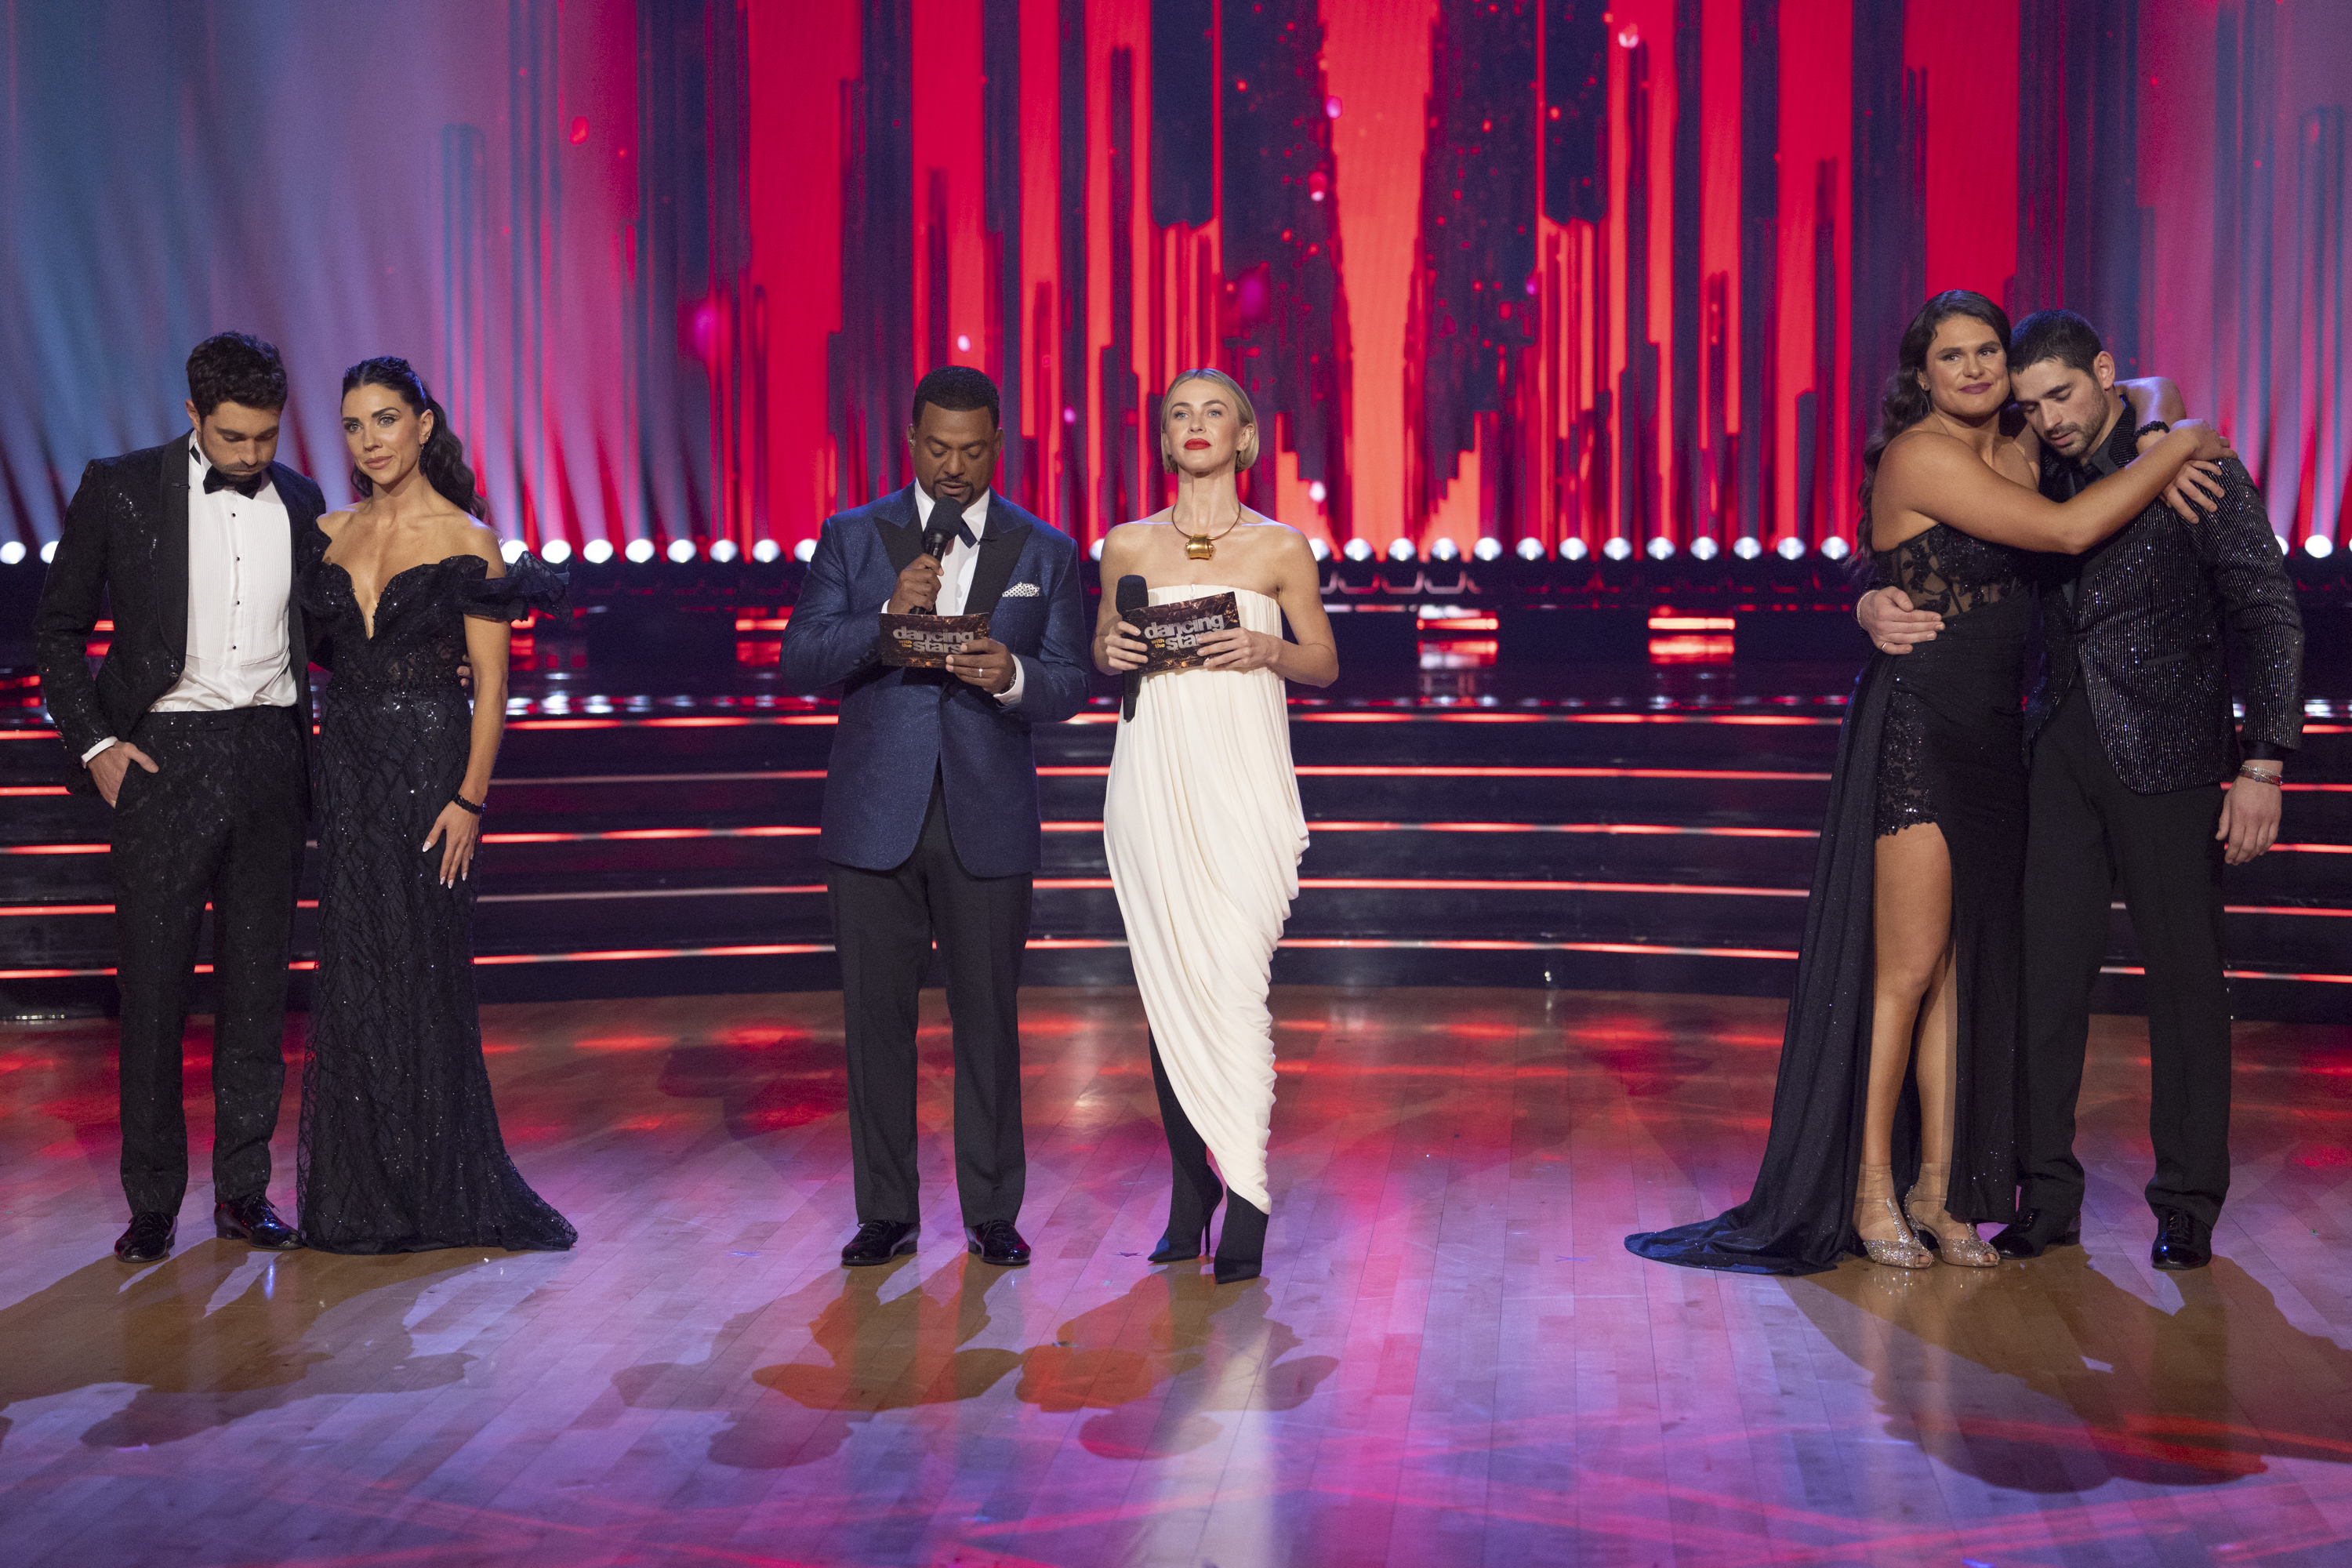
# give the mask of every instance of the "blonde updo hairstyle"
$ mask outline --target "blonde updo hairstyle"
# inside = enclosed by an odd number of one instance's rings
[[[1234,378],[1219,369],[1205,367],[1181,371],[1171,380],[1161,400],[1160,447],[1164,470],[1172,473],[1178,468],[1166,427],[1166,410],[1176,390],[1186,382],[1199,380],[1213,383],[1224,389],[1235,405],[1244,433],[1236,449],[1236,472],[1250,469],[1260,456],[1260,443],[1254,405],[1248,394]]]

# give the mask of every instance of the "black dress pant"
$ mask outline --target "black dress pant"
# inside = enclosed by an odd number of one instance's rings
[[[2118,891],[2129,914],[2146,967],[2151,1073],[2150,1134],[2157,1166],[2145,1192],[2151,1207],[2180,1208],[2209,1231],[2219,1215],[2230,1179],[2231,1016],[2222,947],[2222,846],[2214,838],[2222,794],[2218,784],[2153,795],[2135,794],[2119,779],[2098,738],[2089,701],[2076,684],[2036,742],[2031,775],[2023,938],[2026,1154],[2021,1206],[2063,1215],[2079,1212],[2086,1184],[2073,1145],[2087,1037],[2090,994],[2105,951],[2110,905]]]
[[[942,959],[953,1037],[957,1181],[964,1224],[1015,1219],[1025,1188],[1025,1156],[1022,1120],[1017,994],[1029,926],[1033,879],[1027,874],[983,879],[966,872],[954,853],[941,787],[936,779],[918,846],[906,863],[883,872],[829,863],[827,876],[844,987],[849,1116],[858,1218],[914,1223],[919,1216],[916,1165],[919,994],[935,940]]]
[[[214,907],[215,1007],[213,1068],[215,1117],[212,1171],[216,1201],[233,1201],[266,1193],[285,1069],[282,1053],[291,925],[304,842],[306,788],[302,739],[294,708],[273,707],[202,713],[149,713],[126,737],[157,763],[156,773],[131,764],[113,813],[110,861],[116,899],[123,1186],[132,1212],[176,1213],[188,1184],[187,1131],[183,1106],[182,1059],[189,990],[206,902]]]

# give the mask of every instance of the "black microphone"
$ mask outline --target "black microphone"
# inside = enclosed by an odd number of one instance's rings
[[[950,543],[957,536],[961,521],[961,507],[943,498],[936,499],[922,538],[922,552],[942,564]],[[935,606],[919,606],[912,613],[935,614]]]
[[[1117,584],[1115,605],[1120,618],[1126,620],[1129,612],[1146,607],[1149,602],[1149,590],[1145,578],[1135,574],[1120,576]],[[1135,714],[1140,679],[1139,671],[1129,671],[1125,675],[1122,702],[1122,721],[1131,721]]]

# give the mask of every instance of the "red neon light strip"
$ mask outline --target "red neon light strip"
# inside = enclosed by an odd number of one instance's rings
[[[1738,886],[1526,879],[1366,878],[1301,878],[1300,890],[1390,890],[1435,892],[1464,891],[1502,891],[1554,893],[1580,892],[1808,898],[1808,889]],[[1114,887],[1108,878],[1075,878],[1071,879],[1037,879],[1033,885],[1040,890],[1102,890]]]
[[[499,777],[492,780],[492,788],[575,786],[621,784],[824,780],[828,774],[825,769],[790,770],[680,773]]]
[[[479,966],[559,963],[618,962],[655,959],[800,955],[834,952],[836,949],[831,943],[782,943],[774,944],[750,944],[671,949],[603,950],[560,953],[478,955],[473,962]]]
[[[0,797],[65,796],[70,793],[65,786],[0,786]]]
[[[1451,939],[1286,938],[1279,946],[1305,950],[1568,952],[1617,954],[1739,958],[1793,961],[1799,954],[1790,950],[1669,946],[1660,944]],[[704,948],[612,950],[563,953],[486,955],[475,958],[478,966],[702,957],[804,955],[834,952],[832,944],[750,944]],[[2352,984],[2352,974],[2230,970],[2229,978]],[[109,977],[117,972],[110,968],[0,970],[0,980]],[[1117,939],[1034,939],[1025,945],[1039,950],[1086,950],[1123,948],[1129,944]],[[2102,973],[2144,974],[2141,966],[2106,965]],[[303,959],[289,966],[297,973],[316,970],[316,961]],[[194,972],[209,974],[213,965],[200,963]]]
[[[1795,727],[1835,727],[1843,722],[1842,717],[1763,714],[1621,712],[1541,712],[1468,710],[1444,709],[1390,710],[1334,710],[1310,706],[1318,699],[1292,698],[1292,722],[1347,724],[1654,724]],[[1081,713],[1065,721],[1071,724],[1115,724],[1118,719],[1115,710]],[[2318,732],[2306,725],[2305,733]]]
[[[1325,939],[1286,939],[1279,944],[1282,948],[1527,952],[1570,952],[1622,954],[1795,960],[1799,954],[1790,950],[1667,946],[1658,944],[1454,939],[1374,939],[1332,938]]]
[[[1308,820],[1309,832],[1393,832],[1582,834],[1615,836],[1687,836],[1748,837],[1773,839],[1811,839],[1818,837],[1816,830],[1779,828],[1622,824],[1542,824],[1499,822],[1430,822]],[[1049,820],[1041,825],[1047,833],[1098,833],[1104,828],[1100,821]]]
[[[520,719],[509,721],[506,730],[591,730],[625,728],[708,728],[787,725],[835,725],[838,721],[836,713],[692,717],[613,717]]]
[[[657,828],[584,832],[485,833],[481,839],[487,843],[524,844],[657,840],[701,838],[798,837],[817,837],[822,829],[814,826],[766,826],[731,828]]]
[[[1448,879],[1305,879],[1298,883],[1302,890],[1579,892],[1806,898],[1808,889],[1727,885]],[[481,894],[478,903],[587,902],[671,898],[815,896],[828,891],[824,883],[498,894]],[[0,906],[0,919],[111,915],[117,907],[111,903]],[[2232,915],[2352,919],[2352,909],[2260,906],[2225,906],[2225,913]],[[1115,886],[1108,878],[1038,878],[1033,885],[1040,890],[1109,890]],[[297,908],[316,910],[317,900],[301,900]]]
[[[1308,820],[1310,833],[1381,832],[1565,834],[1611,836],[1680,836],[1810,840],[1818,837],[1816,831],[1787,828],[1625,824],[1551,824],[1497,822],[1430,822]],[[659,828],[584,832],[528,832],[484,834],[488,843],[525,844],[740,837],[815,837],[823,830],[817,826],[776,825],[726,828]],[[0,855],[64,855],[109,853],[107,843],[16,846],[0,848]],[[2352,844],[2273,844],[2271,853],[2352,854]],[[1047,820],[1041,825],[1045,832],[1097,834],[1104,830],[1100,820]],[[2310,913],[2315,910],[2272,910],[2246,907],[2246,912]]]
[[[650,899],[736,896],[749,897],[822,895],[828,890],[824,884],[727,886],[704,888],[660,888],[635,889],[479,895],[478,903],[587,902],[604,900],[632,900]]]
[[[1798,782],[1828,782],[1829,773],[1695,769],[1456,765],[1307,765],[1297,768],[1299,776],[1336,777],[1594,778],[1626,778]]]
[[[1561,779],[1582,778],[1723,780],[1731,781],[1827,782],[1829,773],[1766,771],[1592,767],[1327,764],[1298,766],[1294,770],[1299,777],[1449,778]],[[1036,769],[1040,777],[1107,777],[1108,766],[1048,766]]]
[[[2276,980],[2328,984],[2352,984],[2352,974],[2335,974],[2331,973],[2226,970],[2225,976],[2231,979],[2260,980]],[[2145,975],[2144,965],[2103,965],[2100,973],[2109,974]]]

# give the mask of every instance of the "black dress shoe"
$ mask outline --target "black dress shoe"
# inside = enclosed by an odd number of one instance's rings
[[[1227,1215],[1213,1259],[1213,1276],[1218,1284],[1240,1282],[1261,1277],[1265,1238],[1269,1216],[1238,1194],[1228,1193]]]
[[[218,1238],[244,1240],[256,1248],[278,1251],[299,1249],[303,1245],[298,1233],[279,1217],[265,1195],[257,1195],[238,1200],[216,1204],[214,1215]]]
[[[1027,1266],[1032,1257],[1030,1247],[1020,1235],[1012,1221],[999,1219],[966,1227],[970,1251],[982,1257],[985,1263],[1003,1267]]]
[[[2206,1267],[2210,1261],[2210,1229],[2200,1225],[2191,1215],[2175,1208],[2159,1208],[2156,1212],[2160,1226],[2151,1248],[2151,1264],[2157,1268],[2168,1271],[2188,1271]]]
[[[911,1222],[866,1221],[862,1223],[855,1237],[842,1250],[841,1260],[845,1267],[859,1267],[884,1264],[897,1257],[915,1252],[918,1244],[919,1226]]]
[[[2038,1258],[2052,1246],[2079,1246],[2081,1231],[2079,1213],[2061,1217],[2039,1209],[2027,1209],[2017,1222],[2006,1227],[1990,1242],[1995,1251],[2005,1258],[2017,1259]]]
[[[175,1240],[176,1220],[174,1215],[158,1212],[140,1212],[134,1214],[130,1226],[114,1245],[115,1257],[127,1263],[142,1264],[159,1261],[170,1256]]]

